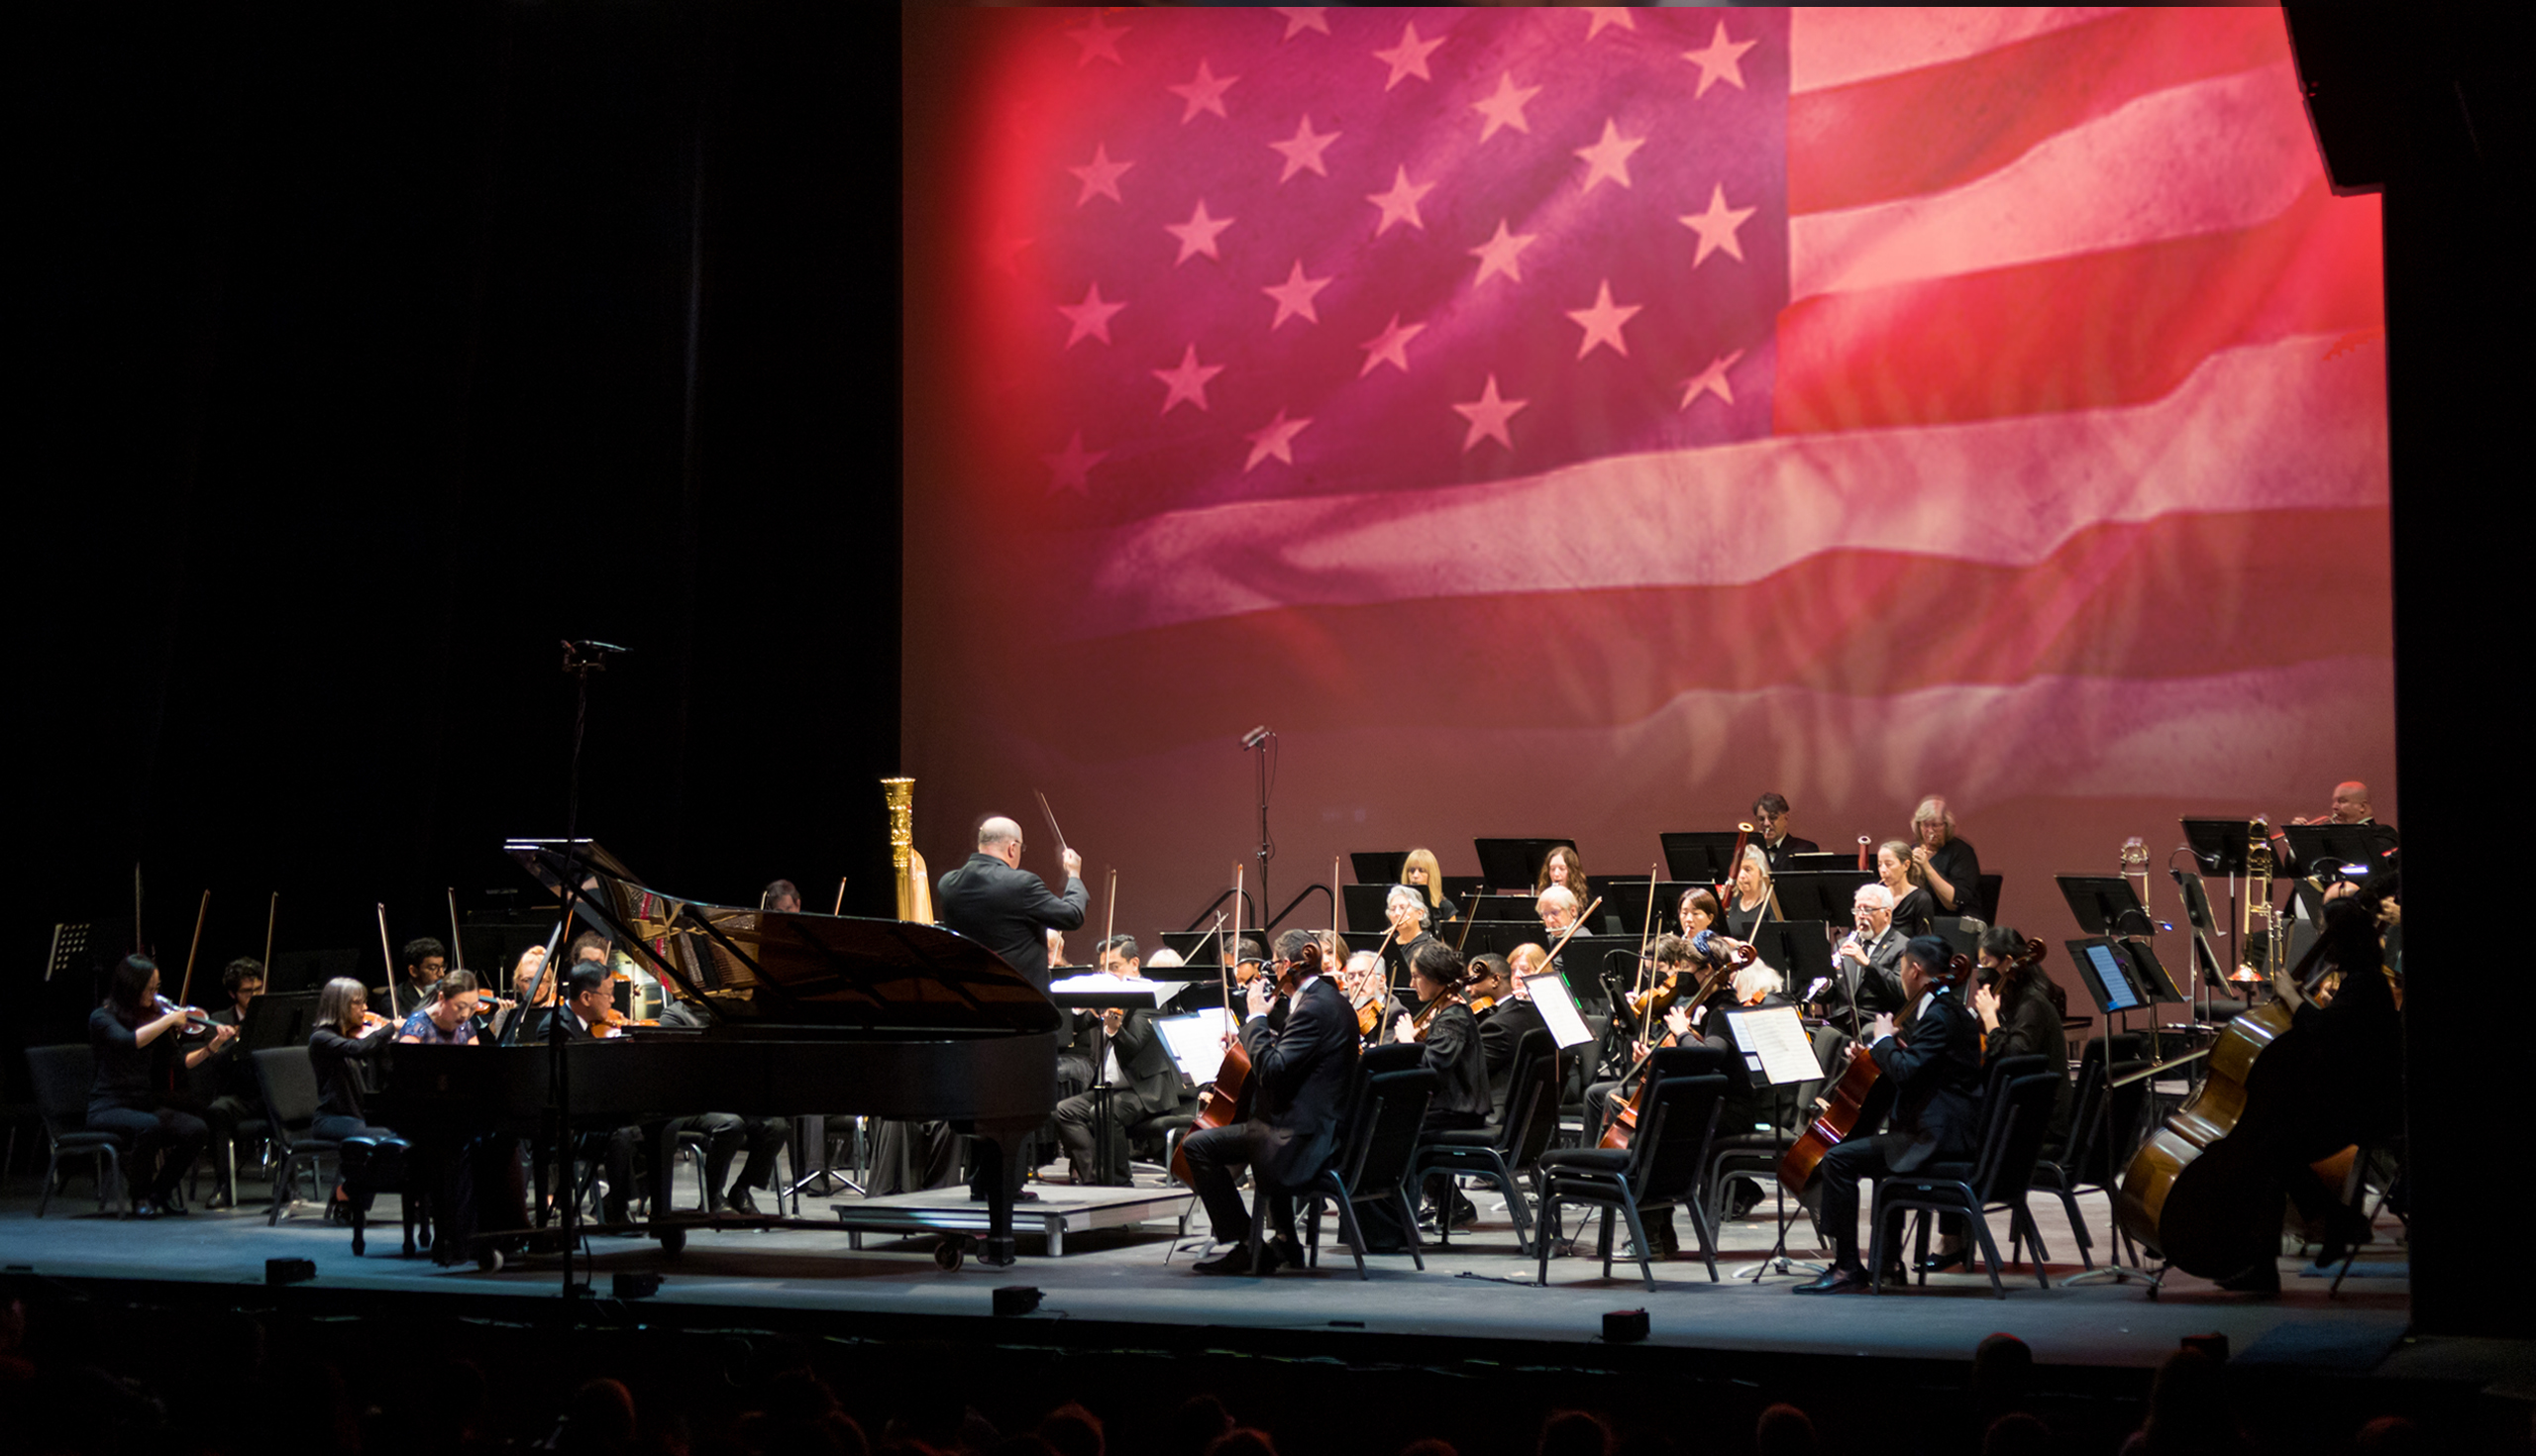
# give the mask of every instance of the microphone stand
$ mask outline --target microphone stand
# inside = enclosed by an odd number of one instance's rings
[[[570,1066],[564,1017],[568,1008],[563,986],[559,980],[555,1004],[547,1021],[552,1141],[561,1169],[564,1196],[560,1229],[564,1255],[561,1294],[568,1300],[589,1295],[590,1279],[577,1280],[574,1271],[574,1250],[578,1241],[580,1189],[574,1173],[570,1092]],[[576,677],[577,703],[568,773],[566,846],[561,885],[563,915],[555,933],[559,942],[582,895],[579,871],[578,807],[581,758],[586,723],[589,676],[603,670],[606,656],[624,650],[596,642],[567,642],[562,671]],[[553,950],[541,967],[540,981],[552,970]]]
[[[1253,752],[1256,767],[1257,802],[1259,821],[1259,843],[1257,851],[1260,879],[1258,901],[1263,905],[1269,902],[1267,869],[1274,852],[1268,817],[1269,791],[1268,746],[1277,736],[1263,726],[1244,736],[1242,747]]]

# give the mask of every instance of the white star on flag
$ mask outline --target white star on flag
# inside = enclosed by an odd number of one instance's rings
[[[1281,406],[1275,419],[1260,430],[1244,435],[1253,445],[1244,467],[1244,473],[1272,455],[1289,465],[1293,464],[1290,446],[1294,437],[1313,422],[1309,418],[1289,420]]]
[[[1450,406],[1470,423],[1462,449],[1465,454],[1483,439],[1493,438],[1511,450],[1508,422],[1514,414],[1526,407],[1528,401],[1500,399],[1498,385],[1493,372],[1488,375],[1482,395],[1478,400],[1466,403],[1455,403]]]
[[[1755,208],[1729,209],[1724,201],[1722,183],[1714,188],[1710,204],[1703,214],[1682,216],[1678,221],[1700,235],[1693,263],[1695,267],[1714,252],[1722,250],[1739,260],[1744,258],[1736,232],[1742,223],[1755,212]]]
[[[1739,89],[1745,89],[1740,66],[1740,58],[1757,43],[1753,41],[1735,43],[1729,41],[1725,22],[1719,21],[1710,46],[1703,50],[1684,52],[1684,57],[1700,67],[1701,75],[1694,93],[1695,99],[1705,94],[1712,84],[1722,79]]]
[[[1630,7],[1581,7],[1589,15],[1589,31],[1586,40],[1590,42],[1601,34],[1604,29],[1614,27],[1635,32],[1636,28]]]
[[[1081,429],[1076,429],[1065,450],[1059,453],[1042,455],[1042,459],[1052,469],[1051,491],[1066,489],[1088,496],[1088,471],[1091,467],[1107,457],[1109,451],[1088,451],[1084,449]]]
[[[1432,80],[1426,65],[1426,57],[1443,43],[1441,36],[1433,41],[1420,42],[1413,22],[1406,25],[1401,43],[1392,50],[1373,52],[1375,57],[1386,62],[1391,68],[1385,87],[1386,92],[1407,76],[1415,75],[1422,79]]]
[[[1536,235],[1510,235],[1506,220],[1501,218],[1494,237],[1484,245],[1467,250],[1481,259],[1478,275],[1473,284],[1483,282],[1494,273],[1501,273],[1517,282],[1521,281],[1519,256],[1522,250],[1535,239]]]
[[[1278,180],[1281,185],[1298,171],[1307,168],[1323,176],[1327,175],[1322,159],[1322,153],[1341,133],[1315,134],[1311,128],[1308,113],[1301,120],[1295,137],[1283,142],[1272,141],[1266,145],[1283,155],[1287,160]]]
[[[1110,318],[1125,305],[1121,302],[1106,302],[1101,298],[1096,280],[1088,290],[1084,300],[1078,305],[1058,305],[1057,310],[1071,321],[1072,327],[1065,348],[1069,349],[1086,336],[1096,337],[1105,344],[1110,343],[1108,326]]]
[[[1213,219],[1208,216],[1203,199],[1198,203],[1190,221],[1184,224],[1164,225],[1165,230],[1180,240],[1181,248],[1175,261],[1175,267],[1192,256],[1201,254],[1220,261],[1215,244],[1216,236],[1233,222],[1234,218]]]
[[[1208,61],[1202,56],[1195,78],[1191,82],[1165,87],[1173,93],[1182,96],[1187,104],[1182,120],[1183,126],[1202,111],[1210,111],[1218,116],[1228,118],[1222,100],[1223,92],[1238,80],[1239,76],[1215,77],[1212,74]]]
[[[1150,370],[1152,374],[1166,384],[1168,393],[1159,413],[1166,414],[1180,402],[1191,402],[1203,411],[1209,410],[1206,387],[1209,380],[1223,369],[1223,365],[1206,366],[1200,365],[1193,343],[1187,346],[1183,359],[1175,368]]]
[[[1403,325],[1396,312],[1381,335],[1358,346],[1368,354],[1360,370],[1360,378],[1369,373],[1377,364],[1389,363],[1405,373],[1409,367],[1405,353],[1408,342],[1427,327],[1423,323]]]
[[[1484,143],[1502,127],[1510,127],[1529,136],[1530,128],[1523,109],[1528,101],[1541,90],[1540,86],[1519,88],[1512,82],[1511,72],[1502,72],[1499,88],[1493,95],[1473,104],[1472,109],[1481,112],[1486,120],[1480,140]]]
[[[1282,40],[1290,40],[1305,30],[1314,30],[1325,35],[1329,34],[1325,16],[1326,7],[1272,7],[1287,18],[1288,26]]]
[[[1642,308],[1638,305],[1620,306],[1613,302],[1607,277],[1601,282],[1595,304],[1586,310],[1566,310],[1568,316],[1584,329],[1584,338],[1577,357],[1581,362],[1597,345],[1607,345],[1625,358],[1628,350],[1621,331],[1628,320]]]
[[[1706,368],[1685,381],[1685,389],[1680,408],[1687,409],[1702,392],[1714,392],[1724,403],[1733,404],[1734,397],[1727,370],[1744,356],[1744,351],[1738,350],[1714,360]]]
[[[1315,295],[1332,281],[1331,277],[1307,278],[1298,258],[1285,283],[1263,287],[1262,291],[1278,302],[1278,310],[1270,326],[1272,332],[1290,317],[1299,316],[1312,323],[1319,323],[1314,303]]]
[[[1106,156],[1106,143],[1096,147],[1096,156],[1086,165],[1066,168],[1083,181],[1083,189],[1078,199],[1078,208],[1097,195],[1108,195],[1112,201],[1124,202],[1117,186],[1118,178],[1135,163],[1131,161],[1113,162]]]
[[[1588,161],[1589,169],[1583,183],[1583,190],[1589,192],[1598,181],[1608,178],[1625,187],[1632,186],[1627,167],[1630,156],[1645,143],[1646,138],[1625,139],[1617,133],[1616,120],[1607,118],[1602,138],[1591,147],[1576,150],[1575,155]]]
[[[1412,184],[1406,176],[1405,166],[1396,167],[1396,182],[1388,193],[1367,194],[1367,199],[1382,210],[1382,218],[1375,231],[1378,238],[1396,222],[1404,221],[1425,231],[1418,204],[1424,195],[1434,187],[1435,183]]]
[[[1128,33],[1129,27],[1107,27],[1097,13],[1086,27],[1068,30],[1063,33],[1083,48],[1078,62],[1079,68],[1097,56],[1123,64],[1116,47],[1117,40]]]

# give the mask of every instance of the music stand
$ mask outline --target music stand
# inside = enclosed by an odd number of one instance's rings
[[[2082,929],[2090,936],[2144,936],[2154,932],[2155,925],[2127,879],[2121,876],[2064,875],[2054,877],[2070,911]]]
[[[1830,981],[1834,975],[1828,922],[1817,920],[1772,920],[1754,927],[1751,939],[1763,962],[1781,971],[1791,1001],[1805,1000],[1804,990],[1819,982]]]
[[[1560,1051],[1594,1041],[1594,1034],[1585,1023],[1564,981],[1555,972],[1543,972],[1520,978]]]
[[[1502,889],[1512,886],[1521,886],[1528,890],[1537,884],[1542,867],[1552,850],[1562,846],[1575,850],[1574,840],[1563,838],[1478,838],[1474,843],[1484,879],[1489,888]]]
[[[1356,879],[1360,884],[1385,886],[1402,883],[1409,851],[1391,852],[1350,852],[1349,859]]]
[[[1689,881],[1708,885],[1732,882],[1735,869],[1732,863],[1736,842],[1742,836],[1735,831],[1660,832],[1659,837],[1669,876],[1676,881]]]
[[[1500,894],[1487,893],[1473,895],[1459,903],[1465,918],[1474,921],[1538,924],[1536,897],[1527,894]]]
[[[2112,1136],[2112,1062],[2110,1045],[2116,1017],[2152,1003],[2147,990],[2133,982],[2134,969],[2112,940],[2100,934],[2064,942],[2083,987],[2097,1006],[2103,1031],[2102,1060],[2105,1092],[2099,1098],[2098,1144],[2104,1149],[2109,1171],[2116,1154]],[[2151,1285],[2153,1294],[2161,1282],[2158,1276],[2120,1264],[2120,1229],[2112,1198],[2108,1199],[2107,1265],[2097,1270],[2062,1280],[2063,1289],[2077,1283],[2136,1280]]]
[[[1347,929],[1351,931],[1371,931],[1378,934],[1390,927],[1386,907],[1394,883],[1346,884],[1341,886],[1342,901]]]
[[[2179,821],[2188,845],[2205,876],[2227,875],[2233,879],[2247,874],[2252,821],[2247,817],[2227,818],[2184,816]]]
[[[1875,874],[1850,868],[1822,871],[1786,872],[1775,877],[1772,883],[1787,920],[1821,920],[1833,925],[1847,925],[1852,922],[1854,894],[1859,887],[1876,882]]]
[[[2320,859],[2329,859],[2348,876],[2353,867],[2361,867],[2362,879],[2377,872],[2381,862],[2375,825],[2327,823],[2283,826],[2282,831],[2287,840],[2296,872],[2304,873]]]
[[[1782,1092],[1793,1101],[1795,1088],[1824,1075],[1794,1005],[1729,1011],[1725,1015],[1733,1042],[1746,1064],[1747,1076],[1767,1083],[1773,1090],[1773,1165],[1783,1161],[1786,1153],[1787,1116],[1780,1115],[1775,1098]],[[1784,1179],[1774,1179],[1778,1228],[1772,1249],[1748,1276],[1754,1285],[1768,1273],[1790,1274],[1796,1271],[1785,1251],[1790,1222]],[[1816,1275],[1824,1272],[1820,1265],[1809,1263],[1803,1267]]]
[[[1625,927],[1638,928],[1646,925],[1649,900],[1653,899],[1655,934],[1662,934],[1679,928],[1672,916],[1683,894],[1692,890],[1713,888],[1711,883],[1673,880],[1650,882],[1643,877],[1616,877],[1604,882],[1600,877],[1589,877],[1589,885],[1604,897],[1607,911],[1620,919]]]

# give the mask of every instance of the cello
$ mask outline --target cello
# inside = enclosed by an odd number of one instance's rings
[[[1642,1076],[1656,1051],[1672,1043],[1670,1031],[1652,1045],[1620,1081],[1624,1087],[1633,1077],[1640,1080],[1636,1093],[1621,1106],[1596,1146],[1606,1149],[1626,1149],[1630,1146],[1654,1080]],[[1713,969],[1681,1005],[1686,1016],[1697,1009],[1709,995],[1730,983],[1734,975],[1756,960],[1757,951],[1748,944],[1731,942],[1727,960]],[[1646,1017],[1649,1028],[1670,1011],[1677,992],[1680,972],[1668,973],[1666,985],[1648,992]]]
[[[1804,1132],[1784,1154],[1779,1165],[1779,1180],[1789,1192],[1802,1195],[1829,1149],[1855,1135],[1858,1129],[1881,1119],[1892,1098],[1891,1085],[1882,1080],[1881,1071],[1866,1044],[1852,1042],[1848,1067],[1815,1102]],[[1935,979],[1948,986],[1960,986],[1973,968],[1969,958],[1957,953]]]

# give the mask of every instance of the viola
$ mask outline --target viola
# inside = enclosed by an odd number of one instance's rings
[[[1882,1081],[1880,1069],[1865,1045],[1852,1044],[1849,1062],[1841,1075],[1816,1101],[1804,1132],[1783,1156],[1779,1168],[1780,1181],[1791,1193],[1802,1195],[1829,1149],[1880,1120],[1891,1099],[1891,1086]],[[1936,979],[1947,986],[1960,986],[1973,968],[1969,958],[1957,953]]]

